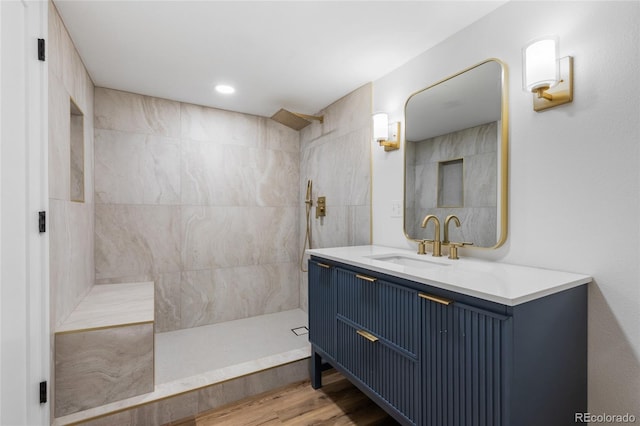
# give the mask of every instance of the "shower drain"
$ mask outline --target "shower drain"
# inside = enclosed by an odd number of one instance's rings
[[[299,336],[303,335],[308,334],[309,331],[307,327],[305,326],[300,326],[302,327],[297,327],[290,330],[297,336]]]

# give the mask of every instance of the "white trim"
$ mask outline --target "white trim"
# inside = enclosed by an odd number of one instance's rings
[[[2,56],[0,77],[2,94],[0,106],[0,177],[0,261],[2,265],[0,272],[0,376],[0,425],[49,424],[49,404],[39,404],[39,381],[49,380],[50,364],[49,329],[48,234],[39,235],[37,228],[37,211],[47,209],[48,186],[47,119],[48,109],[47,64],[37,60],[37,38],[46,38],[48,3],[40,0],[0,2],[0,39]]]

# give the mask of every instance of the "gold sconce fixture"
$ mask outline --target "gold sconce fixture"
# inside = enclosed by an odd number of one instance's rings
[[[380,146],[383,146],[385,151],[389,151],[398,150],[400,147],[400,122],[397,122],[390,126],[388,120],[388,115],[385,113],[378,113],[373,115],[373,127],[374,139],[378,142]],[[391,133],[391,138],[389,137]]]
[[[541,111],[567,103],[573,102],[573,58],[570,56],[558,58],[558,37],[548,36],[534,40],[523,48],[523,90],[533,93],[533,107],[535,111]]]

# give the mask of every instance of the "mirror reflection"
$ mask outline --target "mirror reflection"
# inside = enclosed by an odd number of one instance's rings
[[[404,226],[406,237],[416,240],[433,238],[433,229],[430,224],[425,230],[420,226],[422,219],[429,214],[438,216],[442,223],[449,214],[455,214],[460,220],[460,228],[451,223],[448,240],[458,242],[471,242],[476,247],[499,247],[506,238],[506,200],[507,125],[504,65],[496,60],[489,60],[457,74],[412,95],[405,104],[405,203]]]

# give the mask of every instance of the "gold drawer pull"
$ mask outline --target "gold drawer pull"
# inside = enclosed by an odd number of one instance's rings
[[[422,293],[419,293],[418,296],[424,299],[425,299],[448,306],[449,305],[454,302],[453,301],[453,300],[443,298],[426,294]]]
[[[369,282],[374,282],[378,279],[371,277],[367,276],[358,274],[356,274],[356,277]]]
[[[356,330],[356,333],[363,337],[371,342],[377,342],[379,339],[375,336],[363,330]]]
[[[323,268],[330,269],[331,267],[331,266],[327,264],[321,263],[318,262],[317,265]]]

